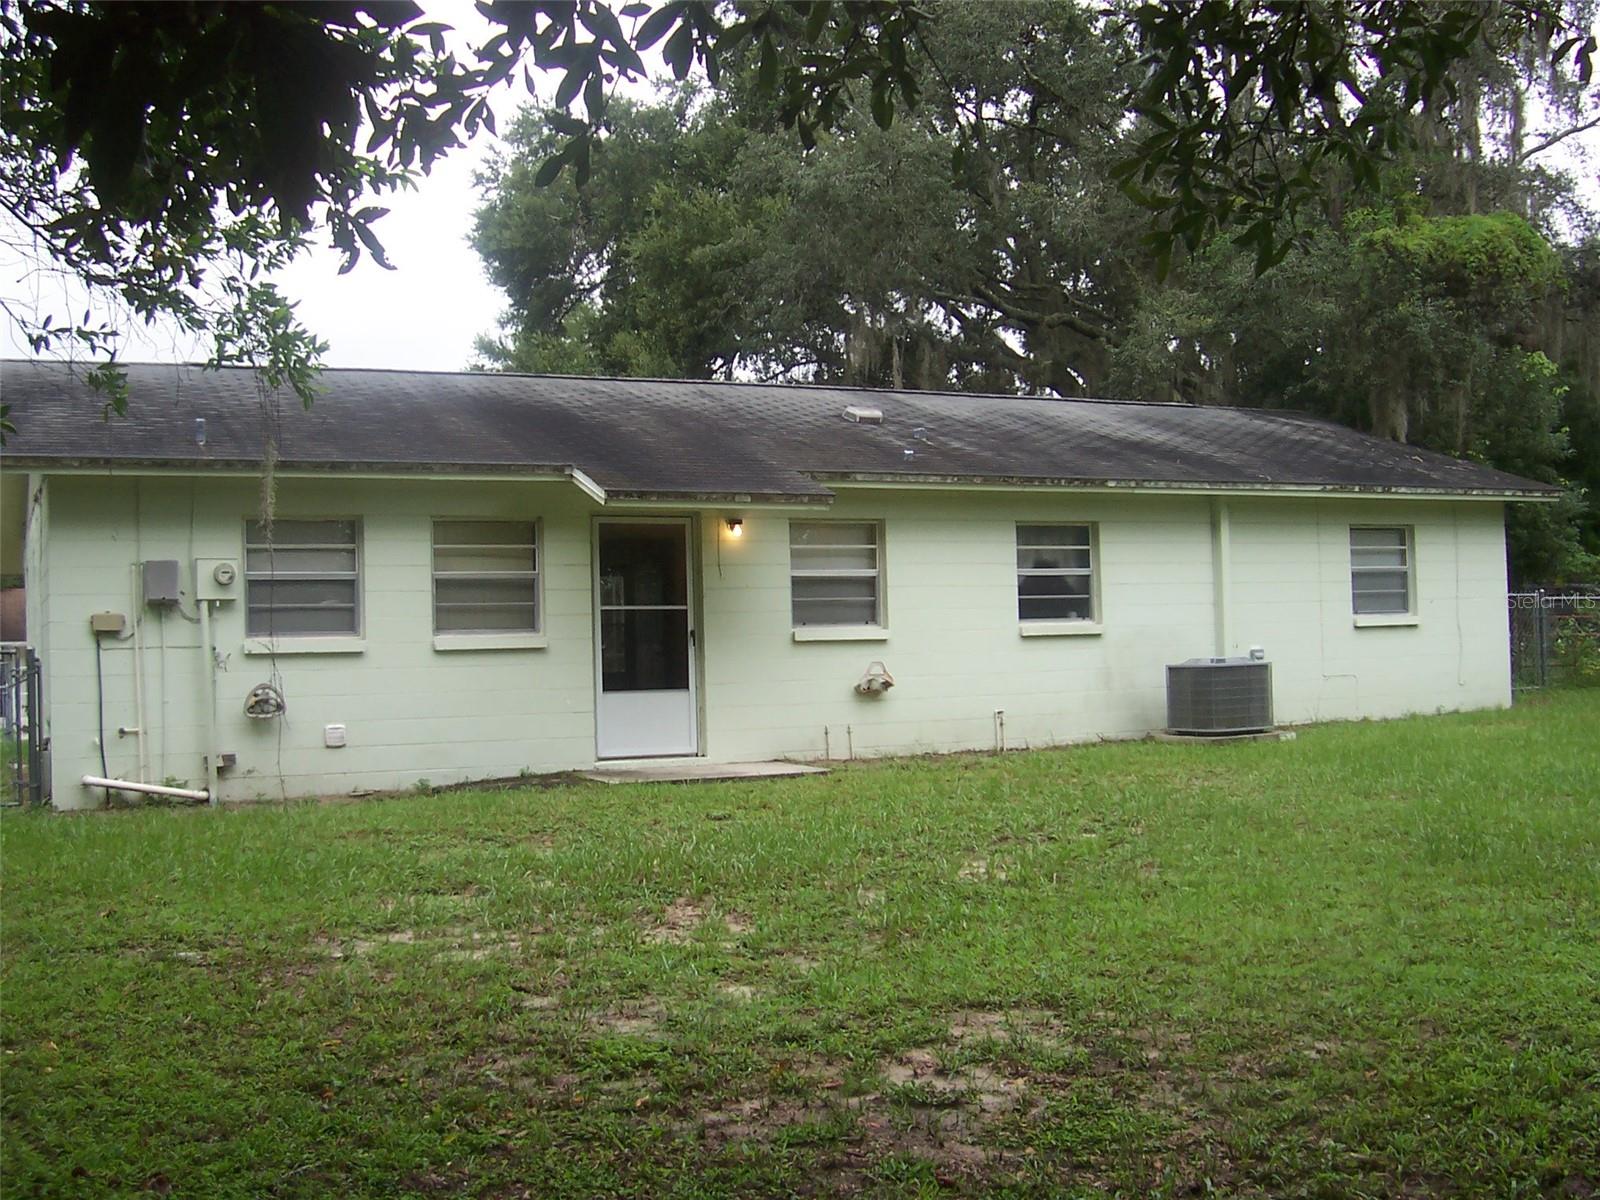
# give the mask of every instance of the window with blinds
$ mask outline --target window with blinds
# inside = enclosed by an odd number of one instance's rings
[[[434,631],[439,634],[508,633],[537,633],[540,621],[538,528],[536,523],[474,520],[436,520],[433,526]]]
[[[356,520],[326,520],[280,519],[268,524],[258,521],[246,521],[245,544],[246,624],[249,637],[348,636],[360,634],[360,522]]]
[[[882,585],[882,526],[880,522],[790,521],[790,537],[792,620],[795,628],[811,626],[880,626],[883,622]]]
[[[1350,527],[1350,540],[1352,606],[1354,614],[1406,614],[1413,611],[1412,534],[1410,527]]]
[[[1094,529],[1088,524],[1019,524],[1016,529],[1018,616],[1021,621],[1095,620],[1094,558]]]

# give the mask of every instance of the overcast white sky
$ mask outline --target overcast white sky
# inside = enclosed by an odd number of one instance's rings
[[[486,279],[481,263],[467,241],[479,196],[471,180],[485,159],[500,143],[483,131],[470,144],[444,158],[414,191],[399,192],[378,202],[391,210],[375,227],[395,270],[387,272],[365,256],[349,275],[338,276],[339,255],[325,247],[304,256],[278,278],[283,292],[297,301],[302,323],[329,342],[328,365],[450,371],[464,369],[472,359],[474,338],[494,331],[507,298]],[[492,28],[476,11],[471,0],[423,0],[429,17],[456,27],[458,55],[472,42],[488,36]],[[530,99],[520,84],[496,94],[492,104],[499,129],[508,129],[518,107]]]
[[[471,178],[497,141],[482,133],[474,142],[446,157],[415,189],[378,200],[392,211],[375,226],[396,270],[387,272],[365,256],[349,275],[338,275],[339,255],[320,245],[279,276],[281,289],[296,303],[303,324],[330,343],[328,365],[459,371],[472,361],[475,336],[494,331],[506,298],[486,280],[478,258],[466,242],[478,197]],[[206,358],[206,346],[163,328],[133,331],[120,355],[126,361],[196,361]],[[454,25],[464,43],[488,28],[469,0],[432,0],[423,4],[432,18]],[[28,285],[35,289],[38,312],[82,313],[81,293],[57,281],[39,282],[36,276]],[[520,85],[495,97],[493,107],[502,130],[528,96]],[[9,295],[17,295],[15,281],[26,274],[29,264],[0,250],[0,284]],[[1579,143],[1598,140],[1591,135],[1564,144],[1562,158],[1593,183],[1596,162],[1583,159]],[[0,354],[27,357],[31,352],[8,319],[0,336]]]
[[[396,270],[388,272],[365,256],[350,274],[339,276],[340,255],[320,244],[277,277],[282,290],[297,306],[302,323],[331,344],[325,361],[331,366],[366,366],[414,369],[460,370],[470,363],[475,336],[494,331],[506,298],[485,279],[479,259],[466,242],[478,196],[471,177],[498,141],[482,133],[471,144],[445,157],[414,191],[401,191],[376,201],[391,211],[374,226]],[[194,361],[206,358],[206,346],[166,328],[133,330],[119,357],[127,361]],[[469,0],[432,0],[424,5],[430,17],[452,24],[469,39],[487,27]],[[39,312],[83,314],[81,294],[56,280],[31,281]],[[492,106],[502,130],[528,96],[521,85],[497,95]],[[11,321],[4,321],[3,355],[27,357],[32,354]],[[10,294],[27,265],[14,257],[0,257],[0,276]]]
[[[298,314],[305,325],[329,342],[328,365],[454,370],[468,366],[475,336],[492,331],[505,304],[505,295],[488,282],[479,259],[467,242],[477,197],[471,176],[490,147],[482,136],[464,150],[446,157],[414,192],[401,192],[379,201],[391,210],[375,227],[396,270],[386,271],[365,256],[350,274],[339,276],[339,254],[321,248],[303,257],[277,278],[283,293],[299,301]]]

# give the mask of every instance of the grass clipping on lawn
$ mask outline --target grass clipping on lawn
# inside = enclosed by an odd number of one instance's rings
[[[1314,728],[1292,743],[1183,746],[1148,744],[853,765],[828,777],[708,786],[594,786],[215,811],[3,816],[3,1168],[6,1195],[678,1197],[859,1194],[1158,1195],[1591,1195],[1600,1174],[1600,692],[1553,694],[1503,712]]]

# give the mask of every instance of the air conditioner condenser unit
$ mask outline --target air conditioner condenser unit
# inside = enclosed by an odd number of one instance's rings
[[[1267,661],[1244,657],[1198,658],[1167,666],[1167,726],[1171,733],[1214,736],[1267,732],[1273,727],[1271,667]]]

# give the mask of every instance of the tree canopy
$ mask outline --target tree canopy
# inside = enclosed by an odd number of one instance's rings
[[[1531,149],[1589,121],[1577,77],[1550,76],[1546,57],[1506,25],[1451,76],[1454,103],[1417,116],[1371,186],[1358,190],[1346,164],[1322,158],[1314,171],[1330,203],[1302,214],[1291,248],[1263,275],[1255,241],[1213,239],[1164,263],[1142,195],[1124,185],[1127,155],[1151,127],[1137,112],[1140,68],[1133,28],[1077,3],[1020,5],[929,3],[923,35],[939,74],[925,84],[918,108],[884,127],[866,104],[840,113],[834,134],[803,152],[753,78],[754,63],[730,61],[717,89],[681,87],[650,103],[614,103],[585,188],[569,178],[539,182],[563,134],[548,112],[527,112],[510,133],[511,151],[486,174],[474,245],[512,302],[504,330],[479,346],[487,366],[520,370],[695,377],[731,376],[1290,407],[1547,479],[1581,481],[1600,464],[1595,348],[1600,334],[1592,284],[1595,215],[1566,178],[1542,167]],[[1562,513],[1518,517],[1519,564],[1532,574],[1582,570],[1600,540],[1593,506],[1573,525],[1576,500]]]
[[[86,346],[113,408],[122,401],[114,353],[128,321],[168,319],[211,339],[213,363],[248,362],[310,403],[322,347],[269,278],[315,237],[382,263],[382,200],[493,122],[492,90],[549,72],[555,101],[520,120],[475,230],[479,249],[513,301],[507,330],[484,346],[490,364],[693,376],[734,372],[941,387],[1291,405],[1554,478],[1600,473],[1594,218],[1541,153],[1592,128],[1593,0],[1306,0],[1119,0],[1115,3],[963,4],[948,0],[482,0],[490,35],[462,51],[411,0],[343,0],[313,4],[64,0],[0,0],[0,198],[14,246],[106,302],[78,316],[0,299],[38,353]],[[646,74],[645,53],[657,54],[682,87],[659,104],[624,101],[616,88]],[[1570,527],[1550,526],[1544,563],[1578,561]]]
[[[951,6],[896,0],[653,0],[612,6],[604,0],[483,0],[477,6],[494,32],[459,57],[447,49],[446,28],[408,0],[332,0],[316,4],[62,0],[0,0],[0,198],[17,248],[79,281],[110,306],[82,315],[36,311],[18,297],[4,297],[6,312],[40,353],[76,344],[113,357],[127,320],[169,318],[214,340],[213,362],[250,361],[309,400],[322,343],[297,323],[288,302],[265,278],[322,229],[351,266],[364,251],[382,261],[379,199],[492,123],[491,90],[537,71],[558,74],[541,182],[568,170],[581,185],[608,130],[614,86],[644,74],[643,52],[655,50],[680,81],[697,72],[714,87],[734,67],[765,97],[770,115],[805,146],[860,111],[885,129],[939,80],[958,45],[936,27],[952,23]],[[1324,158],[1342,163],[1360,187],[1403,138],[1403,116],[1436,107],[1453,96],[1452,65],[1473,55],[1491,35],[1487,6],[1465,0],[1322,0],[1305,4],[1133,0],[1115,11],[1131,109],[1145,123],[1140,139],[1123,141],[1117,180],[1153,214],[1145,234],[1162,259],[1179,243],[1194,249],[1218,230],[1240,230],[1264,265],[1281,255],[1294,214],[1321,191],[1315,168]],[[1587,80],[1595,40],[1558,0],[1506,0],[1492,10],[1540,43],[1543,57]],[[121,399],[114,367],[99,374],[114,404]],[[960,141],[956,151],[984,157],[990,145]]]

